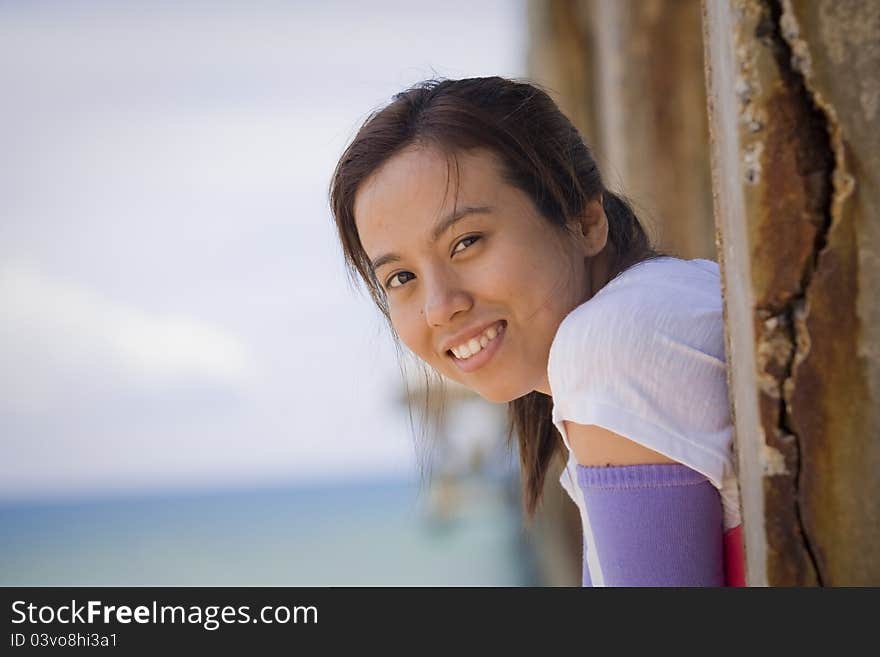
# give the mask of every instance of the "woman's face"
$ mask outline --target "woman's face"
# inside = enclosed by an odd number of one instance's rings
[[[410,147],[397,154],[363,183],[355,198],[355,219],[361,242],[387,295],[391,321],[398,336],[410,350],[442,374],[470,388],[490,401],[506,402],[537,390],[550,394],[546,370],[551,343],[563,318],[589,295],[584,248],[541,216],[528,196],[502,179],[497,161],[490,151],[476,150],[457,154],[459,189],[443,154],[430,148]]]

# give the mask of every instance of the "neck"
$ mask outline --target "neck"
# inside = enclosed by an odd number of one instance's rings
[[[587,260],[586,269],[587,276],[585,297],[578,304],[586,302],[596,294],[600,289],[606,285],[615,273],[614,266],[616,259],[616,251],[609,241],[605,248],[597,255]],[[543,378],[534,390],[549,396],[552,396],[545,365]]]
[[[586,269],[588,277],[587,284],[587,297],[582,301],[586,301],[591,298],[608,283],[611,278],[617,273],[614,269],[615,264],[617,260],[617,254],[615,249],[609,241],[603,250],[598,254],[587,261],[586,265]]]

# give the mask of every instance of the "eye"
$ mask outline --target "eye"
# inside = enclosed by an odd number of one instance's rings
[[[406,274],[413,277],[412,272],[402,271],[394,274],[386,281],[386,287],[390,289],[400,287],[407,281],[400,282],[399,276]],[[393,283],[397,280],[399,284],[395,285]]]
[[[482,237],[478,235],[472,235],[464,238],[458,242],[453,250],[453,254],[464,250],[480,239]],[[468,242],[464,249],[459,249],[459,247]]]

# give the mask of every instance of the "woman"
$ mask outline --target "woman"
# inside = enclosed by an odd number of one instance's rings
[[[605,187],[593,157],[576,129],[543,91],[529,84],[493,77],[423,82],[403,92],[367,120],[340,159],[330,187],[331,205],[349,271],[362,279],[399,340],[430,367],[494,402],[506,402],[519,444],[524,505],[529,516],[537,509],[547,468],[556,454],[568,457],[560,482],[579,507],[584,530],[583,584],[614,586],[659,585],[706,586],[742,583],[740,524],[725,374],[718,265],[707,260],[682,260],[657,254],[629,205]]]

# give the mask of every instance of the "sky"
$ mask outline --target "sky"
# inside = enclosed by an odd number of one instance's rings
[[[416,469],[413,436],[399,400],[400,374],[389,333],[366,295],[349,287],[327,203],[327,185],[336,160],[370,111],[419,79],[436,76],[524,75],[527,24],[522,0],[426,2],[52,2],[20,0],[0,3],[0,149],[0,421],[0,500],[116,491],[412,475]],[[493,410],[474,411],[457,433],[478,435],[493,431]]]

